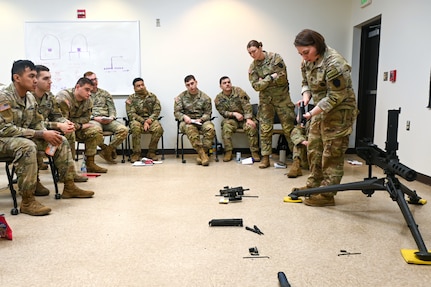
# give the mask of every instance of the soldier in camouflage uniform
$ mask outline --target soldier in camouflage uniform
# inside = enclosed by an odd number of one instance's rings
[[[34,97],[29,91],[33,91],[37,84],[35,66],[31,61],[25,60],[14,61],[12,69],[12,83],[0,91],[0,157],[12,157],[17,176],[19,191],[22,197],[20,212],[36,216],[49,214],[51,210],[35,200],[34,195],[37,184],[37,151],[45,150],[48,144],[57,147],[53,157],[54,162],[58,170],[60,178],[65,182],[62,198],[81,197],[91,197],[94,192],[82,190],[75,186],[73,179],[74,165],[68,142],[58,131],[44,129],[42,116],[37,112],[38,106]]]
[[[213,123],[211,122],[212,106],[211,98],[206,94],[197,88],[197,81],[193,75],[187,75],[184,80],[187,90],[178,95],[175,99],[174,104],[174,115],[176,120],[180,122],[180,131],[185,134],[186,134],[191,144],[198,154],[197,161],[197,165],[209,166],[209,158],[207,154],[209,148],[211,148],[215,135],[215,129]],[[202,134],[202,138],[201,140],[200,134]]]
[[[101,146],[103,142],[103,131],[95,122],[90,120],[93,105],[90,97],[93,86],[92,81],[82,76],[77,82],[74,88],[63,90],[56,95],[57,102],[64,117],[71,121],[74,125],[75,129],[74,133],[67,134],[66,136],[71,146],[75,146],[75,139],[84,142],[85,146],[85,151],[87,170],[89,172],[102,173],[106,173],[108,170],[95,164],[95,156],[97,152],[97,146]]]
[[[253,88],[259,92],[259,121],[261,148],[262,160],[258,168],[266,168],[270,166],[270,162],[269,157],[272,153],[272,138],[275,112],[278,116],[286,139],[287,139],[290,150],[293,150],[293,144],[290,139],[291,130],[293,129],[295,116],[294,109],[294,105],[291,100],[289,92],[289,85],[285,63],[279,54],[264,51],[262,48],[262,43],[252,39],[247,46],[248,53],[254,60],[250,66],[249,71],[249,80]]]
[[[69,134],[74,132],[74,127],[73,123],[63,117],[53,94],[50,92],[51,88],[51,75],[49,70],[46,66],[40,65],[36,65],[37,79],[37,85],[34,92],[31,92],[35,98],[38,105],[38,112],[43,116],[45,128],[52,130],[58,130],[65,134]],[[85,182],[89,179],[84,176],[78,175],[75,170],[74,175],[74,182]],[[41,160],[43,164],[44,151],[38,154],[38,162],[39,170],[41,170]],[[35,194],[36,195],[43,193],[49,194],[49,190],[39,191],[37,187]]]
[[[164,131],[158,119],[160,115],[161,109],[160,102],[155,94],[147,91],[143,78],[135,78],[132,83],[133,83],[135,93],[129,96],[126,102],[126,110],[128,118],[130,122],[130,127],[132,135],[132,145],[133,153],[131,159],[132,163],[141,159],[141,135],[145,133],[151,133],[151,138],[146,157],[154,160],[158,160],[156,153],[159,140]]]
[[[116,120],[116,108],[111,94],[105,90],[98,88],[98,80],[96,74],[93,72],[89,71],[84,74],[84,76],[92,81],[94,85],[92,90],[91,99],[93,102],[93,106],[91,119],[93,120],[93,124],[99,126],[104,131],[108,131],[113,133],[113,137],[111,140],[109,145],[102,143],[100,147],[102,149],[99,155],[109,163],[116,164],[115,158],[117,157],[116,147],[122,143],[128,135],[129,131],[127,127]]]
[[[258,140],[258,134],[257,123],[253,116],[252,108],[249,96],[241,88],[232,86],[231,81],[226,75],[219,80],[222,91],[215,97],[215,105],[217,110],[224,118],[221,123],[223,140],[225,153],[223,160],[225,162],[232,160],[232,152],[233,148],[232,141],[232,134],[239,128],[244,129],[249,141],[250,150],[254,161],[258,162],[260,161]]]
[[[337,52],[326,45],[324,37],[315,31],[306,29],[302,31],[296,36],[294,44],[303,59],[301,69],[303,77],[302,86],[302,95],[305,106],[312,99],[316,106],[303,116],[311,120],[308,141],[308,156],[310,167],[310,173],[305,187],[298,188],[302,189],[340,184],[344,171],[344,155],[348,147],[349,139],[357,113],[356,98],[352,87],[351,74],[351,68],[345,59]],[[327,206],[335,204],[334,198],[335,192],[315,194],[305,199],[304,204],[312,206]]]
[[[287,175],[290,178],[295,178],[302,175],[302,169],[308,169],[309,167],[307,155],[308,137],[309,123],[311,122],[307,121],[304,125],[304,123],[299,123],[295,120],[295,125],[291,133],[291,139],[294,145],[292,153],[292,157],[293,161],[292,165]]]

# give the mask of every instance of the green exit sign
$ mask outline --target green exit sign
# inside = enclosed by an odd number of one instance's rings
[[[372,0],[360,0],[361,2],[361,8],[362,8],[370,4],[371,4]]]

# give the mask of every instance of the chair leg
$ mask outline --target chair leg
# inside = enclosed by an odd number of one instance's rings
[[[163,134],[161,137],[162,151],[162,155],[161,159],[164,160],[165,158],[164,143]]]
[[[184,134],[181,134],[181,149],[182,163],[186,163],[186,160],[184,158],[184,145],[183,143],[184,139],[183,141]]]
[[[49,163],[51,172],[53,179],[55,190],[55,199],[60,199],[61,197],[60,193],[59,195],[58,186],[59,176],[57,167],[55,165],[52,157],[50,156],[48,156]]]
[[[6,172],[8,179],[9,187],[13,201],[13,206],[14,206],[11,210],[11,214],[13,215],[17,215],[18,213],[18,208],[17,199],[16,195],[17,193],[13,186],[13,176],[15,172],[14,166],[12,169],[12,173],[9,167],[9,164],[11,164],[11,162],[5,162],[6,166],[5,165]]]

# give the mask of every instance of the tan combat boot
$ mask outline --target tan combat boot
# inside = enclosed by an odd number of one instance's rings
[[[64,187],[63,192],[61,197],[64,199],[73,198],[89,198],[93,196],[95,192],[91,191],[83,190],[77,187],[72,180],[66,180]]]
[[[158,159],[157,155],[156,155],[155,151],[151,150],[149,150],[146,157],[153,160],[153,161],[157,161]]]
[[[198,150],[197,150],[203,166],[208,166],[209,164],[209,158],[207,154],[204,150],[203,148],[198,148]]]
[[[262,158],[261,162],[259,166],[259,168],[264,169],[264,168],[268,168],[270,165],[269,155],[264,155]]]
[[[224,162],[228,162],[232,160],[232,151],[225,151],[224,157],[223,160]]]
[[[111,164],[116,164],[116,162],[112,157],[113,147],[111,146],[104,145],[100,148],[103,149],[99,152],[99,156],[101,157],[107,162]]]
[[[252,152],[252,157],[254,162],[259,162],[261,161],[260,156],[258,152]]]
[[[335,204],[334,195],[330,193],[322,193],[320,194],[311,194],[310,196],[305,198],[304,203],[305,205],[310,206],[320,207],[329,206],[334,206]]]
[[[33,195],[34,191],[26,191],[22,193],[22,200],[20,206],[20,212],[23,213],[35,216],[40,216],[49,214],[51,210],[49,207],[46,207],[37,201],[35,199]]]
[[[75,174],[74,177],[74,182],[86,182],[88,181],[88,177],[77,174]],[[61,179],[58,181],[62,183],[65,181],[62,179]]]
[[[37,182],[36,187],[34,194],[36,196],[45,196],[49,195],[50,191],[45,187],[42,185],[39,179],[40,178],[37,178]]]
[[[86,164],[87,166],[87,172],[102,173],[107,173],[107,169],[105,168],[99,167],[99,166],[95,164],[94,160],[94,156],[87,156]]]
[[[300,161],[301,160],[297,157],[296,157],[293,162],[292,166],[287,175],[289,179],[290,178],[295,178],[302,175],[302,171]]]
[[[137,161],[140,161],[141,159],[141,154],[139,153],[133,153],[131,157],[131,163],[133,163]]]

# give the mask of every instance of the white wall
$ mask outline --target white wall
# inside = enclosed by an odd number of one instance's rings
[[[391,109],[397,109],[401,107],[401,112],[399,118],[398,139],[399,145],[398,155],[402,163],[426,175],[431,175],[431,166],[428,162],[430,158],[430,143],[429,126],[431,115],[430,110],[426,108],[429,98],[431,55],[428,48],[431,44],[431,35],[429,31],[431,24],[431,2],[423,0],[413,0],[408,2],[389,0],[373,0],[371,5],[361,9],[358,1],[352,0],[352,28],[376,16],[381,15],[381,34],[376,115],[375,142],[380,148],[385,149],[387,122],[387,111]],[[397,69],[397,82],[383,81],[383,73]],[[406,130],[406,121],[411,121],[410,131]]]
[[[161,99],[166,148],[174,148],[176,140],[176,126],[173,115],[173,98],[185,89],[183,79],[188,74],[194,74],[199,82],[199,88],[213,98],[219,92],[218,79],[223,75],[230,76],[234,85],[240,86],[248,92],[253,102],[258,102],[258,96],[248,82],[247,71],[251,60],[246,50],[246,43],[253,38],[262,42],[266,50],[280,53],[286,62],[291,86],[291,96],[294,101],[299,99],[301,77],[299,71],[300,59],[292,43],[297,33],[304,28],[315,29],[324,35],[328,44],[337,50],[353,63],[354,78],[358,65],[358,26],[376,16],[382,14],[382,26],[375,140],[381,148],[385,147],[387,110],[401,107],[399,140],[400,144],[399,155],[403,163],[425,174],[431,174],[431,167],[427,162],[429,137],[425,131],[430,112],[425,107],[428,101],[431,56],[427,49],[431,41],[429,34],[431,2],[424,0],[413,0],[408,2],[388,0],[373,0],[371,5],[360,9],[360,0],[328,0],[324,1],[306,0],[269,0],[265,1],[251,0],[184,0],[180,1],[118,0],[32,1],[20,0],[10,1],[0,0],[0,32],[2,39],[0,58],[0,83],[10,83],[10,70],[13,60],[25,58],[24,43],[24,21],[76,21],[76,9],[86,9],[87,19],[78,21],[109,21],[140,20],[141,46],[141,75],[145,80],[148,88]],[[382,72],[398,69],[398,79],[396,83],[382,82]],[[119,115],[124,116],[124,95],[116,95],[116,102]],[[406,119],[411,121],[411,130],[407,132],[405,128]],[[160,19],[162,27],[156,27],[156,19]],[[248,146],[244,140],[240,146]],[[214,107],[213,114],[219,116]]]
[[[345,54],[349,53],[349,43],[344,36],[349,33],[349,14],[342,11],[350,11],[350,4],[342,0],[325,1],[325,5],[311,0],[267,1],[247,0],[209,0],[205,1],[191,0],[176,1],[164,0],[155,1],[141,0],[106,1],[98,0],[55,1],[41,0],[34,2],[23,0],[10,1],[0,0],[0,34],[10,45],[1,45],[4,52],[0,54],[0,82],[10,83],[10,65],[14,60],[24,58],[24,21],[75,21],[77,9],[86,9],[87,17],[84,21],[107,21],[136,20],[140,21],[141,38],[141,75],[146,82],[148,89],[156,94],[161,100],[163,118],[162,123],[165,129],[165,148],[174,148],[176,140],[176,125],[173,115],[173,98],[185,89],[183,79],[187,74],[195,74],[199,88],[213,98],[219,91],[218,81],[221,76],[226,75],[230,76],[234,85],[240,86],[248,92],[253,102],[258,102],[258,95],[250,86],[247,73],[251,60],[246,50],[246,44],[252,39],[262,41],[265,49],[279,53],[283,56],[288,68],[292,99],[299,100],[300,76],[299,70],[300,58],[292,44],[297,33],[304,28],[311,28],[321,31],[327,38],[329,44]],[[119,116],[125,115],[124,106],[124,97],[115,98]],[[328,21],[322,26],[322,11],[328,19],[338,19],[338,21]],[[156,27],[156,19],[160,19],[161,27]],[[245,139],[240,145],[247,147]],[[219,116],[214,107],[213,114]],[[134,91],[130,83],[130,92]],[[218,127],[220,119],[216,119]],[[103,89],[103,81],[100,85]]]

